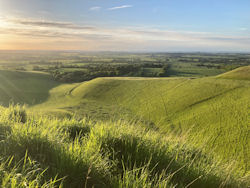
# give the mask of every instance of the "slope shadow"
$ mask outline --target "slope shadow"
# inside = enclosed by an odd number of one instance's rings
[[[49,91],[54,88],[62,84],[62,83],[53,80],[53,79],[49,74],[38,72],[11,71],[7,70],[0,70],[0,105],[5,106],[9,106],[10,103],[19,104],[26,104],[31,106],[45,102],[50,96]]]

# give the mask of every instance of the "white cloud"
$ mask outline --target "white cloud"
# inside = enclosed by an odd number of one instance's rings
[[[130,8],[134,6],[130,5],[121,5],[123,6],[119,6],[108,8],[108,10],[115,10],[119,9]]]
[[[79,50],[83,49],[96,50],[118,50],[125,51],[142,50],[155,51],[159,50],[164,51],[164,49],[169,51],[171,50],[186,49],[186,51],[204,49],[218,49],[222,51],[229,49],[250,49],[250,36],[240,36],[202,32],[188,31],[177,31],[164,29],[160,29],[140,27],[112,27],[94,26],[82,24],[77,24],[69,22],[64,22],[49,20],[44,20],[16,18],[8,18],[0,17],[0,38],[4,39],[6,43],[14,42],[18,40],[20,44],[32,39],[33,44],[38,48],[41,41],[44,45],[49,43],[52,44],[54,49],[58,48],[73,49]],[[58,46],[52,42],[57,40],[71,45]],[[3,42],[1,42],[0,46],[3,46]]]
[[[100,6],[97,6],[89,8],[90,11],[97,11],[101,10],[101,7]]]
[[[242,31],[247,31],[248,29],[243,27],[238,29]]]

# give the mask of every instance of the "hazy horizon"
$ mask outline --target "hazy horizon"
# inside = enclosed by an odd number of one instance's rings
[[[150,53],[155,54],[159,53],[159,54],[163,53],[170,54],[180,53],[187,54],[200,54],[198,53],[205,54],[250,54],[250,51],[107,51],[103,51],[79,50],[55,50],[57,49],[51,50],[8,50],[0,49],[0,52],[55,52],[78,53],[119,53],[138,54]]]

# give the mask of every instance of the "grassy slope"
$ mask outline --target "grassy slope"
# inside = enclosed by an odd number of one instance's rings
[[[0,187],[28,187],[32,188],[43,187],[63,187],[86,187],[115,188],[119,187],[126,188],[137,187],[135,188],[156,187],[168,188],[175,187],[202,187],[206,188],[215,187],[246,187],[249,182],[247,177],[243,178],[230,166],[225,166],[218,163],[214,160],[197,149],[191,148],[179,139],[174,138],[169,135],[163,135],[156,131],[148,130],[142,125],[134,124],[130,124],[124,121],[100,123],[94,123],[85,119],[63,119],[38,118],[28,117],[26,123],[20,123],[15,112],[23,112],[23,108],[17,107],[12,107],[1,110],[0,121]],[[26,117],[24,112],[21,117]]]
[[[27,79],[27,74],[35,77],[36,82],[43,83],[46,89],[41,89],[46,96],[43,100],[49,99],[41,104],[33,106],[30,111],[35,112],[39,111],[46,112],[77,112],[82,115],[85,114],[95,117],[104,117],[102,116],[113,117],[123,112],[124,117],[135,118],[141,117],[158,127],[164,132],[172,131],[178,136],[189,135],[190,143],[197,144],[208,152],[214,153],[221,158],[231,162],[235,160],[236,164],[243,173],[249,173],[249,154],[248,150],[249,146],[248,128],[247,126],[248,120],[250,83],[246,80],[225,79],[211,78],[192,79],[186,78],[164,78],[160,79],[148,78],[101,78],[80,84],[65,84],[55,87],[57,83],[51,82],[54,84],[47,88],[46,84],[50,78],[47,75],[43,76],[39,74],[29,73],[23,73]],[[27,95],[26,90],[22,93],[20,88],[16,90],[12,86],[1,83],[7,90],[18,92],[17,102],[24,100],[19,98],[20,94]],[[32,90],[24,82],[17,81],[13,75],[11,78],[18,86],[22,83],[28,89]],[[41,95],[33,90],[29,94],[29,99],[34,98]],[[10,75],[15,74],[12,71]],[[38,84],[33,84],[34,87]]]
[[[249,156],[247,151],[249,147],[249,139],[247,131],[250,86],[249,82],[232,80],[232,81],[210,78],[203,79],[165,79],[161,80],[155,79],[143,79],[139,80],[119,79],[98,79],[80,86],[73,91],[71,95],[87,100],[116,105],[123,109],[129,109],[131,113],[153,122],[163,130],[167,131],[172,129],[178,135],[184,134],[189,130],[192,141],[201,145],[205,145],[208,150],[214,149],[223,158],[230,159],[236,159],[240,166],[244,166],[244,170],[248,169],[247,163]]]
[[[248,67],[241,67],[229,72],[223,74],[218,76],[220,78],[234,79],[245,80],[250,80],[250,66],[246,66]]]
[[[211,78],[192,79],[186,78],[165,78],[161,79],[139,78],[99,78],[82,84],[68,85],[58,87],[51,91],[51,98],[45,103],[32,109],[45,109],[56,108],[60,110],[78,111],[81,114],[86,114],[94,117],[109,114],[113,117],[118,113],[122,113],[122,118],[126,118],[127,114],[131,118],[141,118],[148,121],[157,126],[164,132],[173,131],[178,136],[183,136],[188,132],[190,143],[197,144],[208,152],[214,153],[222,159],[229,161],[234,161],[243,173],[249,171],[249,152],[247,152],[249,147],[248,124],[248,117],[250,101],[249,97],[250,89],[250,84],[248,80],[223,79]]]
[[[22,72],[14,71],[0,70],[0,101],[2,105],[7,106],[9,105],[10,101],[12,101],[15,103],[23,103],[31,105],[34,104],[41,103],[47,100],[50,88],[51,89],[59,85],[59,83],[55,81],[51,80],[50,76],[48,74],[35,72]]]

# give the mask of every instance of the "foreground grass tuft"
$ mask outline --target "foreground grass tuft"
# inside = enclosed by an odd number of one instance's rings
[[[167,136],[134,123],[128,123],[124,121],[112,122],[92,122],[86,119],[77,119],[73,118],[69,119],[44,118],[27,118],[26,122],[16,121],[8,118],[8,113],[1,113],[0,120],[0,128],[1,132],[0,137],[0,158],[2,159],[0,163],[0,186],[5,187],[97,187],[246,187],[249,183],[247,177],[242,178],[232,171],[233,166],[223,165],[207,155],[204,155],[201,150],[193,148],[182,141],[175,139],[169,135]],[[3,112],[15,110],[16,107],[3,109]]]
[[[24,123],[27,121],[27,114],[24,106],[18,105],[14,105],[12,104],[8,107],[10,108],[5,109],[4,114],[5,112],[5,117],[10,121]]]
[[[0,187],[9,188],[27,188],[25,187],[34,188],[39,188],[37,187],[46,188],[52,188],[56,186],[57,182],[62,181],[59,179],[55,178],[48,181],[43,181],[45,182],[41,183],[44,175],[46,172],[46,168],[45,170],[41,169],[39,164],[36,162],[32,160],[26,155],[23,159],[18,162],[14,162],[14,157],[10,157],[5,160],[1,159],[0,162]]]

